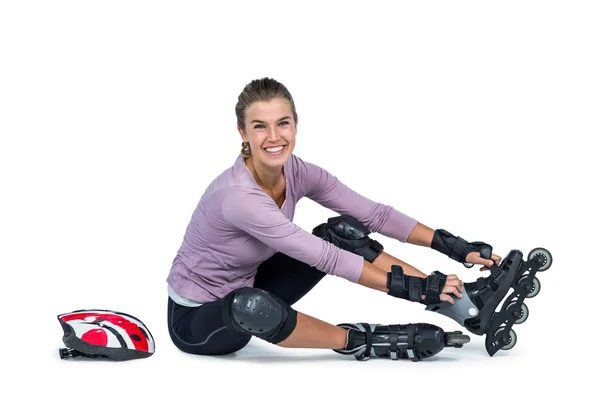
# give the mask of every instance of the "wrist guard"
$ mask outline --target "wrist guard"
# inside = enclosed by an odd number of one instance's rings
[[[392,265],[392,270],[388,273],[387,280],[388,295],[399,298],[428,305],[440,302],[440,295],[446,283],[447,276],[437,271],[425,278],[413,276],[405,275],[401,266],[397,265]],[[421,298],[425,295],[424,299]]]
[[[437,229],[434,233],[431,248],[447,256],[456,261],[461,262],[467,266],[466,256],[473,251],[479,253],[482,258],[491,259],[492,251],[492,246],[486,243],[480,241],[472,242],[468,242],[461,237],[457,237],[445,230],[441,229]]]

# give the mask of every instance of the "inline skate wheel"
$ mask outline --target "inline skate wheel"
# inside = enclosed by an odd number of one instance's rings
[[[552,264],[552,257],[551,253],[547,250],[543,248],[535,248],[529,253],[528,257],[528,261],[529,261],[539,256],[543,259],[543,263],[542,264],[539,268],[538,270],[542,272],[542,271],[546,271]]]
[[[504,338],[500,338],[501,335],[503,335],[506,328],[505,327],[501,327],[495,332],[494,336],[498,339],[499,343],[501,346],[501,350],[510,350],[516,345],[517,339],[516,333],[511,328],[510,330],[507,337]]]
[[[519,279],[518,284],[524,287],[524,288],[527,292],[526,297],[528,298],[532,298],[538,295],[540,291],[541,287],[541,284],[538,278],[534,276],[531,284],[521,283],[523,282],[527,279],[528,275],[525,275]]]
[[[452,332],[446,333],[445,337],[445,341],[446,347],[461,347],[465,344],[470,342],[470,337],[467,335],[463,334],[459,331],[454,331],[456,332]]]
[[[520,324],[526,321],[528,317],[529,313],[528,307],[525,303],[521,304],[520,310],[516,312],[515,308],[517,303],[518,302],[515,301],[511,302],[507,305],[506,310],[510,311],[513,315],[517,317],[517,318],[514,323],[516,324]]]

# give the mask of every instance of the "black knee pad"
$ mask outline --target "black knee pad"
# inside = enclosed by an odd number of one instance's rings
[[[323,223],[317,226],[313,229],[313,234],[343,249],[362,256],[366,261],[373,262],[383,250],[383,246],[378,242],[369,238],[370,230],[360,223],[356,218],[346,215],[329,218],[327,223]]]
[[[298,313],[276,296],[264,290],[256,288],[241,288],[232,291],[225,297],[222,307],[223,320],[228,328],[240,334],[249,334],[260,338],[271,343],[276,344],[286,339],[295,328]]]

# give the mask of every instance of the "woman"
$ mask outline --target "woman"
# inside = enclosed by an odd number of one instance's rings
[[[348,324],[332,325],[291,308],[328,273],[399,298],[429,304],[442,301],[453,303],[453,296],[461,297],[462,283],[456,275],[426,274],[385,252],[380,244],[368,237],[369,232],[377,232],[400,241],[433,248],[457,260],[489,266],[501,259],[496,255],[483,259],[480,254],[485,243],[468,243],[442,230],[434,231],[391,207],[373,201],[351,190],[325,170],[294,155],[298,118],[293,98],[284,85],[271,78],[250,81],[239,96],[236,111],[238,130],[242,139],[242,149],[233,166],[222,173],[208,186],[193,214],[168,276],[168,325],[173,343],[182,351],[202,355],[220,355],[240,351],[254,336],[282,347],[329,349],[361,359],[374,355],[393,358],[414,358],[419,349],[407,343],[416,335],[438,337],[441,328],[424,324],[377,326],[365,324]],[[315,228],[311,234],[292,223],[296,204],[303,197],[307,197],[340,214]],[[462,245],[462,254],[454,255],[458,245]]]

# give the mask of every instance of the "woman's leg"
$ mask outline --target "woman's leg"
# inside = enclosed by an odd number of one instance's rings
[[[309,348],[328,348],[344,354],[351,354],[360,359],[368,358],[373,355],[394,358],[405,358],[420,359],[430,357],[446,347],[445,335],[442,329],[430,324],[408,324],[383,326],[378,324],[347,324],[333,325],[292,309],[290,305],[299,300],[318,283],[324,274],[318,274],[317,269],[281,254],[277,254],[261,267],[255,281],[255,288],[246,288],[238,300],[228,304],[243,305],[237,308],[233,306],[227,307],[231,329],[249,333],[282,347]],[[392,265],[401,265],[407,275],[425,277],[425,274],[408,264],[382,251],[372,262],[377,267],[390,273]],[[273,310],[287,309],[282,315],[285,322],[277,324],[264,320],[265,315],[273,317]],[[424,352],[420,352],[419,346],[415,341],[417,336],[423,341]],[[313,279],[301,280],[309,274],[315,274]],[[257,303],[269,308],[259,309]],[[234,291],[228,297],[239,295]],[[278,296],[286,299],[289,304],[281,300]]]
[[[169,297],[168,308],[168,323],[170,336],[175,345],[181,350],[188,353],[203,355],[219,355],[232,353],[241,349],[250,341],[252,334],[237,332],[226,327],[222,317],[223,299],[219,299],[213,302],[205,304],[199,307],[186,307],[173,302]],[[259,266],[254,286],[276,295],[286,303],[292,305],[305,295],[324,277],[325,273],[297,260],[291,258],[281,253],[278,253]],[[284,346],[326,348],[343,347],[345,338],[346,330],[338,327],[332,326],[314,318],[301,314],[298,319],[300,328],[290,339],[280,345]],[[305,334],[311,330],[318,334]]]
[[[170,298],[168,303],[169,333],[175,345],[184,352],[203,355],[219,355],[233,353],[243,348],[254,335],[282,347],[295,348],[316,348],[336,350],[341,353],[364,357],[370,352],[364,353],[367,339],[378,332],[368,333],[361,329],[376,329],[381,331],[378,335],[383,338],[380,349],[392,347],[407,350],[406,345],[389,343],[390,333],[400,338],[410,336],[417,332],[409,333],[407,325],[383,326],[367,328],[368,324],[346,324],[334,325],[294,310],[290,307],[312,289],[325,275],[322,271],[278,252],[259,267],[255,281],[255,288],[245,288],[234,291],[225,298],[197,307],[184,307],[173,302]],[[272,299],[271,306],[257,313],[268,318],[268,312],[275,311],[279,307],[286,310],[286,316],[275,324],[250,312],[249,301],[258,299]],[[399,264],[418,275],[419,271],[411,267],[386,253],[382,253],[372,262],[381,269],[389,270],[392,264]],[[248,330],[248,323],[244,327],[234,320],[258,325],[258,329]],[[243,292],[246,298],[238,298],[236,303],[231,301],[237,292]],[[234,304],[244,305],[234,313]],[[264,334],[266,329],[272,330],[268,339]],[[388,332],[389,328],[400,329],[400,331]],[[245,308],[248,313],[239,312],[241,308]],[[408,358],[406,352],[399,358]]]
[[[223,300],[223,319],[229,330],[243,334],[249,334],[281,347],[298,348],[329,349],[341,354],[350,355],[362,360],[375,356],[396,359],[410,358],[416,360],[431,357],[447,346],[445,332],[439,327],[429,324],[408,324],[386,325],[363,323],[348,323],[333,325],[297,311],[273,294],[255,287],[232,290]]]
[[[176,347],[187,353],[202,355],[222,355],[236,352],[245,346],[251,340],[251,335],[238,333],[227,329],[222,318],[222,308],[223,300],[219,299],[213,302],[204,304],[198,307],[186,307],[175,303],[169,296],[168,301],[168,329],[171,338]]]
[[[275,255],[261,264],[256,274],[254,287],[264,290],[291,306],[305,295],[324,277],[325,273],[307,264],[292,258],[282,253],[276,253]],[[291,348],[310,348],[343,349],[346,344],[348,330],[339,326],[328,323],[306,314],[296,311],[296,326],[289,336],[276,345]],[[393,258],[383,252],[374,262],[380,269],[390,268]]]
[[[302,313],[297,311],[297,322],[296,327],[289,337],[277,344],[282,347],[293,348],[310,348],[335,349],[342,349],[346,346],[347,330]]]
[[[261,264],[258,268],[254,283],[254,287],[262,289],[275,295],[289,305],[293,305],[311,290],[327,274],[307,264],[290,257],[282,253],[277,253]]]
[[[346,329],[336,326],[295,310],[288,302],[274,293],[261,288],[253,287],[235,289],[224,297],[222,304],[223,318],[227,327],[232,331],[242,334],[249,334],[281,347],[306,348],[339,349],[345,346],[347,333]],[[292,290],[292,298],[298,298],[300,292],[294,287],[289,286]],[[272,287],[285,297],[287,293],[281,289],[287,286],[276,287]]]
[[[277,253],[261,264],[258,268],[254,283],[254,287],[265,291],[275,296],[287,305],[292,306],[312,289],[327,274],[305,263],[290,257],[282,253]],[[287,338],[276,344],[282,347],[338,349],[344,347],[346,339],[347,330],[302,313],[295,311],[296,317],[295,328]]]

